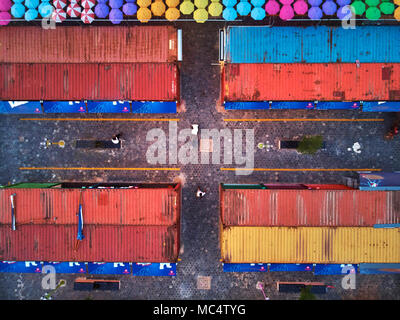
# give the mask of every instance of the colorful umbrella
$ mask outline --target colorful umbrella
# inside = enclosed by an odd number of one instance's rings
[[[240,1],[237,5],[237,13],[242,16],[248,16],[246,15],[250,14],[251,8],[251,4],[247,1]]]
[[[351,12],[352,8],[351,6],[347,5],[340,7],[337,11],[337,16],[340,20],[352,18],[353,13]]]
[[[25,6],[30,9],[35,9],[37,8],[39,4],[39,0],[26,0],[25,2]]]
[[[254,7],[261,7],[265,4],[265,0],[251,0],[251,4],[252,3]],[[265,15],[265,12],[264,13]]]
[[[38,11],[34,9],[29,9],[25,12],[24,19],[27,21],[31,21],[37,18],[38,14]]]
[[[166,0],[166,5],[171,8],[174,8],[178,6],[180,1],[178,0]]]
[[[308,0],[308,2],[311,6],[316,7],[320,6],[322,4],[322,0]]]
[[[393,14],[395,7],[393,3],[389,2],[384,2],[380,5],[380,9],[383,14]]]
[[[151,0],[137,0],[137,4],[139,7],[143,7],[143,8],[147,7],[151,5]]]
[[[337,6],[336,3],[331,0],[330,0],[323,3],[322,8],[323,12],[327,15],[331,15],[335,14],[337,10]]]
[[[14,3],[22,3],[25,1],[23,0],[13,0]]]
[[[152,15],[150,9],[141,7],[142,8],[139,8],[137,12],[137,16],[138,20],[142,22],[142,23],[146,23],[151,19]]]
[[[80,16],[81,12],[81,7],[76,3],[70,3],[67,8],[67,13],[70,17],[75,18]]]
[[[12,5],[12,4],[11,0],[0,0],[0,11],[9,11],[11,9]]]
[[[165,15],[166,19],[170,21],[174,21],[178,19],[180,16],[180,12],[177,8],[173,7],[166,9]]]
[[[232,7],[226,7],[223,11],[222,16],[224,19],[225,20],[229,21],[233,21],[237,18],[237,14],[236,10]]]
[[[56,9],[52,12],[51,19],[53,20],[57,23],[60,23],[66,19],[66,12],[62,9]]]
[[[84,8],[81,13],[81,19],[85,24],[89,24],[93,22],[95,18],[95,14],[94,13],[91,9],[88,8]]]
[[[82,8],[86,9],[90,9],[95,6],[95,0],[82,0],[81,3]],[[111,2],[113,0],[109,1]]]
[[[323,15],[322,10],[318,7],[311,7],[308,11],[308,17],[312,20],[319,20],[321,19]]]
[[[400,6],[400,0],[394,0],[394,2],[396,5]]]
[[[151,4],[151,10],[154,16],[162,16],[165,12],[166,8],[165,4],[161,1],[156,1]]]
[[[134,3],[137,1],[135,0],[125,0],[125,2],[130,3]],[[107,2],[107,0],[100,0],[103,1]],[[98,2],[100,2],[99,0]]]
[[[381,17],[381,13],[379,9],[376,7],[369,7],[366,11],[366,18],[369,20],[377,20]]]
[[[180,5],[180,10],[182,14],[187,15],[191,14],[194,10],[194,5],[191,1],[187,0],[184,0]]]
[[[208,4],[208,0],[194,0],[194,3],[196,7],[200,9],[204,9],[206,8]]]
[[[54,8],[57,9],[62,9],[66,7],[66,1],[64,0],[54,0],[53,3]]]
[[[114,24],[120,24],[123,19],[123,14],[121,10],[114,8],[112,8],[109,14],[109,20]]]
[[[199,8],[201,9],[196,9],[193,14],[193,16],[194,20],[198,23],[204,23],[208,18],[208,11],[203,8]]]
[[[306,2],[302,0],[297,0],[293,5],[294,12],[299,15],[304,15],[306,14],[308,10],[308,6]]]
[[[105,4],[104,3],[100,3],[96,5],[95,8],[94,12],[97,17],[103,19],[107,17],[110,11],[109,7]]]
[[[292,4],[294,0],[278,0],[284,5],[288,5]]]
[[[355,14],[358,15],[362,15],[365,11],[366,7],[364,3],[361,1],[356,1],[352,3],[351,6],[352,7]]]
[[[374,7],[378,6],[378,5],[380,1],[378,0],[366,0],[365,3],[370,7]]]
[[[266,5],[265,8],[266,12],[270,15],[274,15],[278,14],[280,10],[280,6],[278,2],[274,0],[269,0]]]
[[[225,7],[232,7],[236,5],[237,1],[238,0],[223,0],[222,2]]]
[[[106,4],[108,1],[109,0],[97,0],[97,3]],[[130,2],[132,1],[128,1],[126,2]],[[74,0],[76,1],[78,0]]]
[[[22,18],[24,15],[25,11],[25,7],[20,3],[15,3],[11,8],[11,13],[12,17],[17,18]]]
[[[109,6],[113,9],[118,9],[122,7],[123,5],[123,0],[109,0]]]
[[[284,5],[280,10],[279,17],[283,20],[288,21],[286,20],[291,20],[294,16],[294,12],[293,8],[289,5]]]
[[[133,3],[125,3],[122,10],[125,15],[129,16],[134,15],[137,11],[137,5]]]
[[[38,10],[39,13],[42,17],[47,18],[51,17],[52,12],[54,11],[54,7],[48,2],[43,2],[39,5]]]
[[[11,17],[10,13],[6,11],[2,11],[1,13],[0,11],[0,25],[4,26],[8,24],[10,22],[11,18]]]
[[[337,4],[341,7],[346,6],[344,5],[349,5],[351,2],[351,0],[336,0]]]
[[[211,16],[216,17],[220,16],[222,12],[223,8],[222,4],[218,2],[212,2],[208,8],[208,11]]]
[[[400,7],[399,7],[395,10],[394,14],[394,18],[398,21],[400,21]]]
[[[265,9],[264,9],[260,7],[255,7],[251,12],[251,17],[255,20],[263,20],[265,18],[266,14]]]

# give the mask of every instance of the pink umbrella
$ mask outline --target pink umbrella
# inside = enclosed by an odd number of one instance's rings
[[[275,15],[279,12],[280,8],[280,6],[278,2],[274,0],[269,0],[266,5],[265,8],[266,12],[270,15]]]
[[[4,11],[5,12],[10,10],[13,4],[11,1],[12,0],[0,0],[0,11]]]
[[[66,12],[62,9],[55,9],[52,13],[51,17],[56,23],[60,23],[66,19]]]
[[[82,12],[81,15],[81,19],[84,23],[88,24],[93,22],[95,17],[95,16],[94,12],[90,9],[85,8]]]
[[[298,0],[293,4],[293,8],[296,14],[301,15],[302,15],[306,14],[308,10],[308,6],[306,2],[302,0]]]
[[[81,8],[76,2],[72,2],[67,8],[67,13],[70,17],[75,18],[80,16],[81,12]]]
[[[0,25],[6,25],[10,22],[11,18],[11,16],[9,12],[5,11],[1,12],[0,13]]]
[[[56,9],[63,9],[66,5],[66,1],[64,0],[53,0],[53,5],[55,8]]]
[[[283,20],[290,20],[294,17],[294,13],[293,8],[289,5],[284,5],[281,9],[279,15],[279,17]]]
[[[91,9],[94,5],[95,7],[95,0],[82,0],[81,2],[81,6],[85,9]]]
[[[293,3],[295,1],[293,0],[278,0],[284,5],[289,5]]]

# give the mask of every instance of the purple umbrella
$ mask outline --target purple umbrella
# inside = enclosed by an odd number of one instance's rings
[[[284,5],[288,5],[292,4],[294,0],[278,0]]]
[[[96,16],[99,18],[106,18],[108,15],[110,11],[109,7],[106,4],[102,3],[98,3],[95,7],[94,11]]]
[[[283,20],[290,20],[294,17],[294,13],[293,8],[289,5],[284,5],[280,10],[279,17]]]
[[[136,3],[136,0],[125,0],[125,2],[130,3]]]
[[[131,16],[129,15],[134,15],[137,11],[137,5],[133,3],[125,3],[123,6],[123,13],[126,15]]]
[[[308,6],[306,2],[302,0],[298,0],[293,4],[293,8],[296,14],[301,15],[302,15],[306,14],[308,10]]]
[[[122,7],[123,5],[123,0],[110,0],[109,2],[109,6],[113,9],[118,9]]]
[[[322,1],[323,0],[308,0],[308,3],[313,7],[317,7],[321,5]]]
[[[109,0],[97,0],[97,3],[106,4],[108,1]]]
[[[3,11],[5,12],[0,12],[0,25],[6,25],[10,22],[11,18],[11,16],[9,12]]]
[[[315,20],[320,20],[322,18],[323,14],[322,10],[318,7],[314,7],[313,5],[308,11],[308,15],[310,19]]]
[[[9,11],[11,9],[12,5],[12,4],[11,0],[0,0],[0,11]],[[8,22],[7,23],[8,25]]]
[[[336,1],[339,6],[342,7],[346,5],[349,5],[351,2],[351,0],[338,0]]]
[[[112,9],[109,14],[109,20],[114,24],[119,24],[123,19],[123,14],[121,10],[117,9]]]
[[[270,15],[274,15],[278,14],[279,10],[280,10],[280,6],[278,2],[274,0],[269,0],[266,5],[265,7],[265,11]]]
[[[331,15],[335,14],[337,10],[337,6],[336,3],[330,0],[323,3],[325,4],[322,5],[322,9],[325,14],[327,15]]]
[[[351,9],[349,5],[348,5],[340,7],[337,11],[337,17],[342,20],[346,18],[347,19],[348,19],[352,18],[352,14]]]

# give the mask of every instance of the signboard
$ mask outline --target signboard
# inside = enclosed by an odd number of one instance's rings
[[[88,265],[88,273],[91,274],[130,274],[131,272],[130,263],[124,262],[107,263],[101,262],[88,262],[87,267]]]
[[[42,271],[42,265],[40,261],[0,261],[0,272],[24,273],[41,273]]]
[[[269,102],[265,101],[255,102],[236,102],[226,101],[224,104],[226,110],[254,110],[265,109],[269,109]]]
[[[272,101],[271,105],[271,109],[306,109],[310,110],[315,108],[315,104],[314,102],[304,101],[286,101],[288,102],[282,101]]]
[[[358,102],[349,102],[331,101],[318,101],[316,105],[316,109],[319,110],[352,110],[359,109],[360,107],[360,103]]]
[[[365,112],[400,112],[400,101],[396,102],[392,101],[365,101],[367,102],[363,102],[362,109]]]
[[[132,263],[132,274],[135,276],[176,276],[176,263]]]
[[[353,267],[354,273],[357,273],[357,269],[358,265],[356,264],[316,264],[314,268],[314,275],[333,275],[346,274],[350,272],[342,272],[343,268],[346,267]]]
[[[268,272],[268,264],[262,263],[253,263],[249,264],[243,263],[224,263],[223,266],[223,271],[226,272]]]
[[[129,113],[130,111],[130,103],[127,101],[87,101],[87,109],[89,113]]]
[[[43,267],[47,265],[52,265],[55,269],[56,273],[81,273],[85,274],[86,272],[86,264],[82,262],[43,262]]]
[[[86,113],[86,107],[84,101],[43,101],[43,108],[45,113]]]
[[[283,272],[302,271],[312,271],[313,269],[313,265],[311,264],[275,264],[273,263],[269,265],[269,271],[272,272]]]
[[[132,112],[135,113],[176,113],[177,111],[177,103],[174,101],[156,102],[158,101],[133,101],[132,104]]]
[[[362,190],[388,190],[386,191],[395,190],[400,190],[400,172],[381,172],[377,173],[359,173],[359,189]]]
[[[39,114],[43,113],[40,101],[0,101],[0,114]]]

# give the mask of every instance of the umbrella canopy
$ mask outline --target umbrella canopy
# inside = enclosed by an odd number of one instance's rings
[[[398,21],[400,21],[400,7],[399,7],[395,10],[394,14],[394,18]]]
[[[357,15],[362,15],[365,11],[366,7],[364,3],[361,1],[356,1],[352,3],[351,6],[354,10],[354,13]]]
[[[97,3],[99,3],[105,4],[109,1],[107,0],[97,0]],[[131,2],[129,1],[128,1],[126,2]],[[76,1],[78,0],[74,0]]]
[[[384,2],[380,5],[380,9],[383,14],[393,14],[395,7],[393,3],[389,2]]]
[[[280,10],[279,17],[283,20],[291,20],[294,16],[294,12],[293,8],[289,5],[284,5]]]
[[[232,7],[236,5],[237,1],[238,0],[223,0],[222,2],[225,7]]]
[[[223,11],[222,15],[225,20],[229,21],[233,21],[237,18],[237,14],[236,10],[232,7],[226,7]]]
[[[79,17],[81,13],[81,8],[78,4],[73,2],[74,3],[70,3],[67,8],[67,12],[68,16],[72,17],[73,18]]]
[[[264,9],[260,7],[255,7],[251,12],[251,17],[255,20],[261,20],[265,18],[266,14],[265,9]]]
[[[394,0],[394,2],[396,5],[400,6],[400,0]]]
[[[295,1],[293,0],[278,0],[284,5],[289,5],[293,3]]]
[[[15,3],[11,8],[11,13],[12,17],[17,18],[22,18],[24,16],[25,10],[25,6],[20,3]]]
[[[376,7],[369,7],[366,11],[366,18],[370,20],[377,20],[381,17],[381,13],[379,9]]]
[[[196,9],[193,14],[193,17],[196,22],[200,23],[204,23],[208,18],[208,11],[203,8],[199,8],[201,9]]]
[[[321,19],[323,15],[322,10],[318,7],[311,7],[308,11],[308,15],[311,20],[319,20]]]
[[[220,16],[222,13],[223,7],[221,3],[217,2],[212,2],[208,8],[208,11],[211,16],[216,17]]]
[[[25,2],[25,6],[30,9],[35,9],[37,8],[39,4],[39,0],[26,0]]]
[[[22,3],[25,1],[23,0],[13,0],[14,3]]]
[[[174,21],[178,19],[180,16],[180,12],[177,8],[171,7],[166,10],[165,15],[166,19],[170,21]]]
[[[39,14],[43,17],[46,18],[50,17],[54,9],[54,7],[48,2],[43,2],[39,5],[38,10]]]
[[[351,2],[351,0],[336,0],[337,4],[341,7],[346,6],[344,5],[349,5]]]
[[[278,14],[280,10],[280,6],[278,2],[274,0],[269,0],[266,5],[265,8],[266,12],[270,15],[274,15]]]
[[[95,0],[82,0],[81,3],[82,8],[86,9],[90,9],[95,6]],[[109,1],[111,2],[113,0]]]
[[[137,0],[137,4],[139,7],[143,7],[143,8],[147,7],[151,5],[151,0]]]
[[[10,13],[6,11],[2,11],[1,13],[0,11],[0,25],[5,26],[3,25],[7,25],[10,22],[11,18],[11,17]]]
[[[53,5],[55,9],[62,9],[66,7],[66,0],[53,0]]]
[[[96,17],[103,19],[107,17],[110,11],[110,9],[107,5],[103,3],[100,3],[95,6],[94,14],[95,12]]]
[[[113,8],[110,12],[109,15],[109,20],[114,24],[120,24],[123,19],[123,14],[121,10]]]
[[[56,9],[52,12],[51,19],[53,20],[57,23],[60,23],[66,19],[66,12],[62,9]]]
[[[38,15],[38,11],[34,9],[28,9],[25,13],[24,18],[26,21],[30,21],[36,19]]]
[[[254,7],[261,7],[265,4],[265,0],[251,0],[251,4],[252,3]]]
[[[12,4],[11,0],[0,0],[0,11],[9,11],[11,9],[12,5]]]
[[[151,10],[154,16],[162,16],[165,12],[166,8],[165,4],[161,1],[156,1],[151,4]]]
[[[118,9],[122,7],[123,5],[123,0],[109,0],[109,6],[113,9]]]
[[[136,3],[136,0],[125,0],[125,2],[130,3]],[[106,0],[100,0],[103,1],[106,3],[108,1]],[[100,2],[99,0],[98,2]]]
[[[251,4],[249,2],[245,1],[240,1],[237,5],[237,13],[242,16],[247,16],[251,11]]]
[[[142,22],[142,23],[146,23],[150,20],[152,16],[151,11],[150,9],[141,7],[142,8],[139,8],[137,12],[137,16],[138,20]]]
[[[295,2],[293,6],[294,12],[299,15],[305,15],[307,13],[308,9],[308,5],[305,1],[301,0],[299,0]]]
[[[378,6],[378,5],[380,1],[378,0],[366,0],[365,3],[370,7],[374,7]]]
[[[81,15],[81,19],[85,24],[89,24],[93,22],[95,18],[95,14],[94,13],[91,9],[87,8],[86,8],[82,10]]]
[[[168,7],[173,8],[177,7],[178,6],[180,1],[178,0],[166,0],[166,2],[165,2]]]
[[[134,15],[137,11],[137,5],[133,3],[125,3],[122,10],[125,15],[129,16]]]
[[[184,0],[180,5],[180,10],[182,14],[187,15],[191,14],[194,10],[194,4],[188,0]]]
[[[206,8],[208,4],[208,0],[194,0],[194,3],[196,7],[200,9],[204,9]]]
[[[330,0],[323,3],[322,8],[323,12],[327,15],[331,15],[335,14],[337,10],[337,6],[335,2]]]
[[[348,19],[352,17],[351,6],[346,5],[341,7],[337,10],[337,17],[342,20],[344,19]]]
[[[322,0],[308,0],[308,2],[311,6],[316,7],[320,6],[322,4]]]

